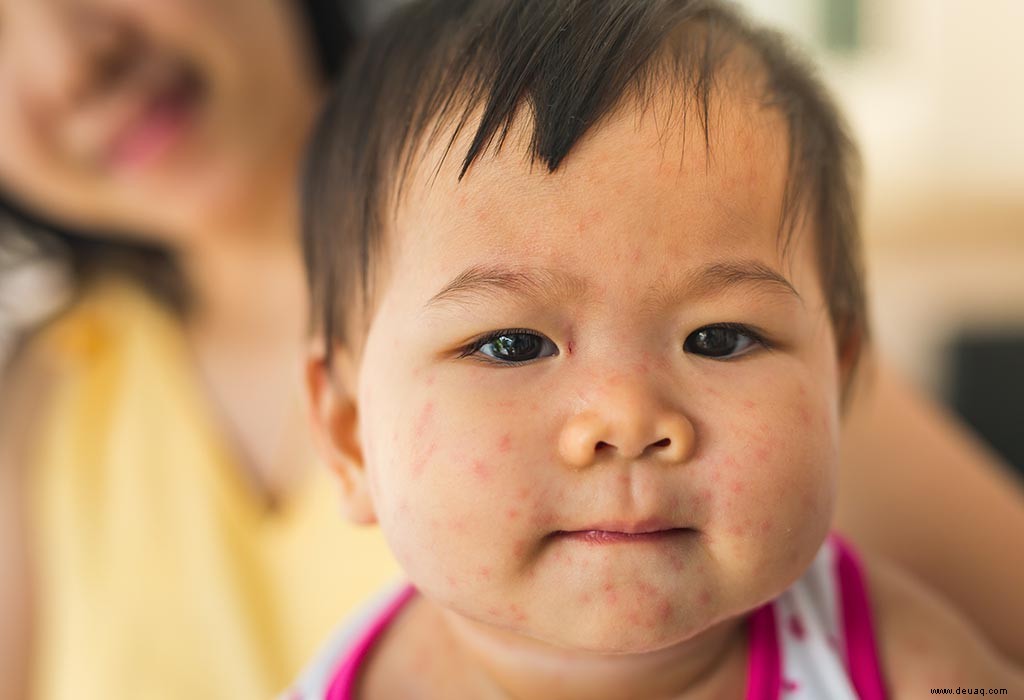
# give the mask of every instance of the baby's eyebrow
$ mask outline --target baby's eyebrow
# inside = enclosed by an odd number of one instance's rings
[[[449,304],[472,304],[509,296],[531,300],[556,301],[578,300],[586,295],[590,288],[585,279],[568,271],[542,267],[512,268],[495,265],[473,265],[461,272],[424,304],[424,312]],[[662,308],[685,298],[707,297],[730,288],[741,286],[756,286],[794,296],[802,302],[802,298],[791,283],[780,273],[764,263],[752,260],[716,261],[694,271],[689,271],[650,288],[641,300],[645,308]]]
[[[643,298],[643,303],[646,308],[660,309],[670,305],[681,299],[694,298],[707,298],[719,292],[738,287],[747,287],[760,288],[765,291],[778,292],[795,297],[803,305],[803,298],[788,279],[772,267],[760,261],[752,260],[730,260],[711,263],[695,271],[685,272],[675,279],[668,280],[666,284],[651,288]]]
[[[497,265],[472,265],[454,278],[425,304],[424,310],[429,310],[447,304],[456,304],[477,302],[502,296],[511,296],[537,300],[561,300],[578,299],[586,294],[588,286],[584,279],[570,272],[543,267],[523,268],[510,268]]]

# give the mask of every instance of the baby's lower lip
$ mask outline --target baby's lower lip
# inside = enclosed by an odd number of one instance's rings
[[[689,531],[685,528],[674,528],[640,533],[630,533],[600,530],[566,531],[555,532],[556,536],[591,545],[604,545],[630,543],[637,543],[658,542],[681,535]]]

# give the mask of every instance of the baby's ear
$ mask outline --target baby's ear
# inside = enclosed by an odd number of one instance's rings
[[[341,486],[342,506],[345,516],[354,523],[371,524],[377,521],[368,484],[365,461],[359,437],[359,418],[356,397],[354,372],[345,372],[336,354],[331,365],[327,364],[325,344],[317,342],[313,344],[307,356],[305,372],[307,398],[314,446],[321,459],[337,476]]]

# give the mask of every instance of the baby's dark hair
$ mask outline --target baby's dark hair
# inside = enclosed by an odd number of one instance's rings
[[[424,147],[444,135],[447,158],[460,133],[473,136],[461,158],[460,179],[482,154],[501,147],[524,107],[531,122],[529,157],[553,173],[583,136],[630,96],[644,109],[658,92],[672,88],[682,99],[683,109],[672,112],[679,119],[698,118],[704,134],[703,148],[711,149],[709,104],[728,57],[747,56],[749,82],[762,92],[763,103],[782,114],[789,131],[789,153],[779,241],[785,247],[802,216],[810,216],[816,233],[819,270],[839,347],[867,333],[867,315],[861,270],[855,188],[859,172],[857,152],[831,99],[813,72],[776,32],[752,26],[735,8],[716,0],[421,0],[396,13],[357,50],[321,116],[310,145],[303,182],[303,245],[312,299],[313,332],[326,338],[328,358],[335,343],[358,352],[369,320],[389,216],[398,205],[404,181]]]

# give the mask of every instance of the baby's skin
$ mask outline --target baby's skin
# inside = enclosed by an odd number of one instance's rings
[[[805,216],[789,237],[779,228],[788,150],[785,122],[741,89],[712,97],[708,148],[697,117],[683,121],[670,93],[642,111],[629,101],[586,135],[555,174],[525,156],[529,125],[523,116],[501,150],[482,156],[459,182],[459,157],[449,157],[434,176],[446,139],[426,147],[392,217],[365,340],[358,350],[340,348],[329,371],[315,354],[308,371],[319,444],[341,479],[346,509],[353,520],[378,523],[419,595],[383,639],[360,686],[364,697],[431,697],[429,688],[446,690],[437,697],[741,697],[745,681],[745,614],[783,591],[804,572],[828,533],[835,497],[842,383],[850,348],[838,348],[817,268],[813,221]],[[464,153],[464,134],[450,152]]]

